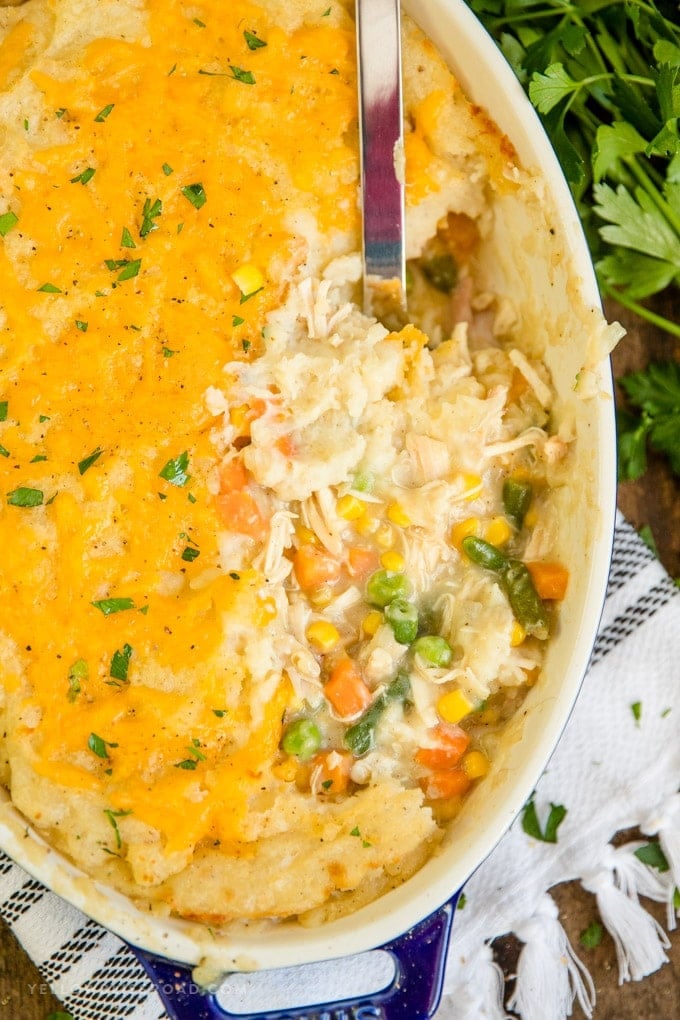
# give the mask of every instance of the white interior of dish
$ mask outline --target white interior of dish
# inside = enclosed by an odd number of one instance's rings
[[[291,925],[216,938],[202,926],[146,915],[119,894],[91,882],[34,836],[8,801],[0,805],[0,844],[36,877],[119,935],[156,953],[191,964],[207,959],[217,970],[248,970],[286,966],[354,953],[383,944],[414,925],[453,894],[492,850],[532,791],[566,723],[587,666],[605,594],[615,510],[615,443],[611,378],[606,362],[594,375],[597,395],[580,406],[578,425],[579,444],[578,483],[561,492],[563,528],[561,553],[573,574],[561,615],[559,632],[550,649],[542,681],[531,691],[522,715],[488,779],[470,799],[441,852],[404,885],[348,917],[314,930]],[[545,183],[544,222],[533,221],[516,198],[507,197],[496,206],[498,262],[488,270],[498,289],[512,295],[527,294],[524,316],[553,339],[546,357],[562,402],[574,403],[574,383],[599,311],[597,288],[581,228],[561,171],[537,118],[516,79],[463,0],[404,0],[404,8],[435,42],[473,101],[484,107],[512,141],[525,168],[536,171]]]

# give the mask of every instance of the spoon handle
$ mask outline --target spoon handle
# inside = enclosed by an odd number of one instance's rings
[[[375,293],[389,294],[397,306],[405,307],[404,191],[403,176],[403,112],[399,0],[356,0],[358,63],[359,111],[363,225],[364,283],[364,305],[367,311],[372,311]]]

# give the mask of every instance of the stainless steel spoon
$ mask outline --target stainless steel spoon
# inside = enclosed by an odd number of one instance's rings
[[[406,308],[406,276],[404,234],[403,124],[402,73],[399,0],[356,0],[357,35],[364,276],[364,310],[392,327],[393,319],[403,319]]]

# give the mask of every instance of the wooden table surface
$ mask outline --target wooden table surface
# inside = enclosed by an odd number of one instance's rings
[[[618,973],[613,942],[606,934],[600,946],[592,950],[579,949],[595,981],[598,998],[593,1020],[656,1020],[661,1017],[670,1019],[680,1015],[680,930],[673,933],[669,964],[642,982],[618,986]],[[619,507],[635,527],[650,526],[660,558],[672,577],[680,577],[680,481],[671,474],[663,458],[651,455],[648,471],[640,481],[623,483],[619,488]],[[7,927],[0,920],[0,1020],[44,1020],[60,1006]],[[680,360],[680,342],[633,317],[618,305],[610,304],[607,308],[608,318],[616,318],[627,328],[628,334],[613,354],[614,376],[641,369],[651,360]],[[561,919],[576,948],[580,932],[595,918],[593,899],[574,884],[566,884],[553,891],[561,912]],[[501,940],[496,946],[498,957],[503,964],[510,983],[518,948],[512,940]],[[656,302],[656,309],[677,321],[677,294]],[[110,1020],[116,1020],[115,990],[112,986]],[[652,907],[652,911],[663,924],[665,910]],[[574,1017],[583,1017],[576,1005]],[[84,1015],[74,1020],[92,1020]]]

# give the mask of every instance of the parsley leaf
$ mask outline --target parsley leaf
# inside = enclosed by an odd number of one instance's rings
[[[107,748],[115,748],[119,746],[117,743],[107,741],[100,736],[93,732],[91,732],[88,741],[88,747],[94,754],[103,759],[109,759]]]
[[[188,469],[189,456],[188,451],[184,451],[178,457],[170,459],[159,472],[159,476],[174,485],[180,487],[185,486],[190,479],[187,469]]]
[[[634,855],[643,863],[658,870],[661,873],[669,871],[669,863],[658,841],[652,841],[640,847],[634,851]]]
[[[540,841],[551,843],[558,843],[557,835],[559,827],[567,814],[567,810],[564,806],[551,803],[548,817],[544,828],[541,827],[533,798],[526,803],[522,816],[522,828],[526,834]]]
[[[601,943],[604,933],[602,925],[597,921],[593,921],[587,928],[582,931],[579,937],[579,941],[582,946],[587,949],[597,948]]]
[[[106,105],[94,118],[95,122],[101,123],[105,121],[113,110],[115,105],[112,103]]]
[[[162,201],[157,198],[152,202],[148,197],[144,203],[142,215],[143,219],[139,232],[140,238],[144,238],[152,231],[158,229],[158,225],[154,221],[162,212]]]
[[[97,448],[94,452],[82,460],[78,464],[78,469],[81,476],[99,459],[103,452],[102,448]]]
[[[203,185],[200,183],[195,183],[182,188],[181,192],[184,196],[196,209],[200,209],[207,202],[207,197]]]
[[[128,597],[113,597],[91,602],[91,605],[100,610],[106,616],[119,612],[129,610],[134,608],[134,600]]]
[[[115,651],[112,657],[110,665],[109,674],[111,677],[122,682],[127,682],[130,662],[133,652],[132,647],[126,642],[122,649]]]
[[[632,407],[641,413],[635,415],[623,410],[618,417],[619,451],[619,477],[623,480],[632,480],[640,477],[646,469],[647,464],[646,453],[648,444],[666,456],[673,472],[680,476],[680,362],[652,362],[642,371],[625,375],[619,381]]]
[[[251,71],[243,69],[234,65],[230,65],[229,70],[231,72],[230,77],[244,84],[251,85],[257,84],[255,78]]]
[[[258,37],[253,33],[245,30],[243,34],[249,49],[253,51],[267,46],[267,43]]]
[[[18,216],[13,211],[9,210],[0,216],[0,237],[5,237],[10,230],[18,223]]]
[[[42,505],[44,501],[44,494],[42,490],[28,487],[20,487],[13,490],[7,494],[7,500],[8,504],[16,507],[27,508],[34,508]]]

